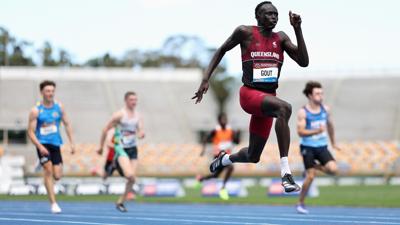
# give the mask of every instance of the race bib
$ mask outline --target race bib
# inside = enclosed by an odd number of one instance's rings
[[[219,151],[220,150],[230,150],[232,147],[232,142],[228,141],[224,142],[222,142],[218,144]]]
[[[254,62],[253,65],[253,82],[261,82],[270,83],[277,82],[278,80],[278,68],[276,64],[266,63],[260,63]]]
[[[315,140],[318,140],[326,136],[327,134],[325,130],[324,132],[323,132],[319,134],[312,135],[311,138]]]
[[[57,133],[58,130],[56,125],[54,124],[49,125],[40,127],[40,134],[46,136],[44,135],[54,134],[52,133]]]
[[[122,143],[125,145],[130,145],[135,144],[136,139],[136,135],[134,134],[130,134],[128,135],[124,135],[122,138]]]

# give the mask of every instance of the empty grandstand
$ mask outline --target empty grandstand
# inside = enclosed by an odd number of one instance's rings
[[[143,70],[121,69],[94,69],[78,68],[74,69],[30,68],[0,68],[0,146],[8,156],[24,156],[24,171],[26,175],[34,175],[37,161],[33,145],[27,141],[26,128],[29,110],[39,98],[38,83],[45,78],[57,81],[57,98],[63,102],[68,110],[78,145],[78,153],[74,155],[64,154],[64,170],[66,174],[75,176],[90,175],[94,168],[100,168],[105,157],[96,156],[95,151],[99,141],[100,132],[112,112],[122,106],[124,93],[128,90],[134,90],[139,96],[139,110],[143,113],[147,138],[140,143],[140,153],[139,176],[163,176],[192,175],[207,171],[209,159],[198,157],[202,147],[198,144],[198,133],[202,130],[208,130],[214,126],[217,106],[210,93],[200,105],[195,105],[191,98],[197,89],[201,75],[201,70],[167,70],[153,69]],[[333,106],[333,114],[336,127],[337,139],[344,151],[336,152],[340,173],[344,175],[381,175],[390,171],[399,172],[398,162],[400,155],[398,143],[400,132],[400,103],[397,99],[400,95],[400,76],[376,77],[341,77],[335,78],[318,79],[324,86],[327,103]],[[274,131],[259,164],[238,165],[235,174],[244,176],[253,175],[275,175],[279,173],[279,158]],[[247,126],[249,118],[239,107],[238,91],[234,91],[227,105],[227,112],[233,127],[242,130],[242,142],[239,147],[247,144]],[[281,81],[278,95],[292,103],[294,112],[306,102],[306,98],[301,93],[305,80],[285,80]],[[303,168],[298,148],[298,138],[295,132],[294,113],[290,123],[292,132],[291,161],[294,173],[300,174]]]

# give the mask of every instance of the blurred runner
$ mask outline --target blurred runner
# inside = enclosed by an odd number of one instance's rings
[[[304,181],[300,195],[299,201],[296,207],[297,212],[304,214],[309,213],[305,206],[304,201],[310,186],[316,174],[316,170],[320,170],[328,174],[333,175],[337,173],[337,166],[335,161],[328,149],[328,136],[334,149],[340,150],[335,141],[335,136],[331,113],[329,107],[323,104],[323,91],[322,86],[319,82],[311,81],[307,83],[303,92],[308,99],[308,103],[299,110],[297,116],[297,131],[300,137],[301,137],[300,148],[303,159],[306,172]]]
[[[218,117],[218,124],[215,129],[212,130],[209,134],[203,141],[203,149],[199,156],[203,156],[206,150],[206,143],[210,140],[212,141],[214,158],[217,158],[221,151],[231,154],[233,147],[234,142],[239,142],[234,138],[237,136],[228,123],[228,119],[226,113],[221,113]],[[213,173],[206,176],[198,176],[197,180],[201,182],[213,178],[217,178],[225,169],[225,174],[222,187],[219,193],[220,198],[224,200],[229,200],[229,195],[226,189],[226,184],[231,176],[234,169],[233,165],[228,166],[220,169]]]
[[[46,188],[48,197],[51,204],[51,213],[61,213],[61,209],[56,201],[54,190],[54,183],[53,179],[57,181],[62,178],[62,164],[63,162],[60,147],[63,143],[60,133],[60,127],[61,121],[65,126],[66,133],[71,147],[71,154],[74,154],[75,150],[72,128],[67,116],[65,109],[61,102],[54,100],[56,85],[54,81],[44,80],[39,86],[42,99],[36,106],[32,108],[29,115],[28,136],[37,149],[37,153],[39,161],[43,168],[44,184]]]
[[[137,163],[138,156],[137,143],[137,138],[144,139],[143,121],[139,113],[136,108],[138,98],[135,92],[127,92],[124,97],[125,103],[125,107],[122,109],[115,112],[110,120],[106,125],[102,132],[100,146],[98,153],[101,154],[103,150],[107,134],[107,132],[113,128],[115,128],[114,137],[114,149],[115,153],[114,158],[117,167],[127,180],[126,186],[124,194],[120,197],[116,203],[116,208],[122,212],[127,212],[124,202],[128,199],[129,193],[132,193],[132,188],[135,182]]]

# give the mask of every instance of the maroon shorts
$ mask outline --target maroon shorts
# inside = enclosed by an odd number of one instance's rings
[[[269,136],[273,121],[273,117],[264,116],[262,112],[261,106],[265,96],[276,96],[276,94],[267,93],[254,89],[244,86],[240,87],[240,104],[243,110],[249,114],[251,114],[251,117],[249,129],[250,133],[256,134],[266,139],[269,137]]]

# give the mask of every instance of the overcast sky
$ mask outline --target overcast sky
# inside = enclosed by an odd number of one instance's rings
[[[197,35],[210,47],[219,47],[239,24],[255,25],[254,8],[261,1],[247,0],[115,0],[1,0],[0,15],[0,25],[8,29],[15,36],[33,42],[39,48],[47,39],[57,48],[64,48],[71,53],[75,62],[83,62],[92,57],[101,55],[108,51],[120,57],[126,50],[137,48],[145,50],[160,48],[166,38],[175,34]],[[284,30],[295,44],[295,36],[287,15],[289,10],[301,14],[303,31],[310,57],[310,66],[306,69],[298,68],[288,56],[285,60],[284,71],[298,71],[333,70],[338,71],[367,70],[399,70],[400,17],[398,13],[400,1],[392,0],[375,1],[369,0],[337,0],[333,1],[313,0],[282,0],[272,1],[279,11],[279,21],[275,31]],[[241,69],[240,52],[239,48],[235,48],[226,55],[230,73],[240,73]]]

